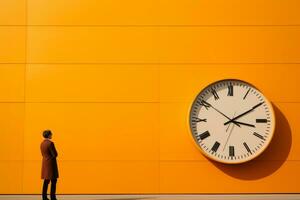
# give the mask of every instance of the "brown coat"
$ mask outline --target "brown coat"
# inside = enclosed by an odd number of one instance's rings
[[[41,143],[40,147],[43,158],[42,161],[42,165],[41,178],[44,179],[53,179],[58,178],[59,174],[58,173],[57,161],[56,159],[57,155],[58,155],[53,142],[47,139],[46,139]]]

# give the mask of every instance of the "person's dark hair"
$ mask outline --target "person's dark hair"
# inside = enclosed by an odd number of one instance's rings
[[[46,130],[44,131],[43,132],[43,137],[45,138],[49,138],[52,133],[51,130]]]

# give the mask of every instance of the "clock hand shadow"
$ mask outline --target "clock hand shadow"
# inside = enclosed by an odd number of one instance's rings
[[[291,149],[292,139],[291,129],[288,121],[284,115],[276,105],[272,104],[274,109],[275,114],[276,124],[275,131],[271,142],[267,148],[263,153],[253,160],[245,163],[232,165],[228,164],[219,163],[214,161],[211,161],[215,166],[225,173],[231,176],[239,179],[248,180],[254,180],[263,178],[272,174],[278,170],[283,164],[286,161]]]

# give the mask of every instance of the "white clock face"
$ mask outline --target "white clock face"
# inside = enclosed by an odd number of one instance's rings
[[[200,92],[194,101],[190,110],[189,123],[194,140],[203,153],[208,157],[214,160],[225,163],[240,163],[248,161],[256,157],[263,152],[270,142],[274,133],[275,123],[274,111],[271,104],[263,95],[260,91],[253,86],[243,81],[230,79],[216,82],[208,86]]]

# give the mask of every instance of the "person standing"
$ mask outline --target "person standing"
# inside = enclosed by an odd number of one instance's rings
[[[57,179],[59,176],[57,162],[56,158],[58,154],[54,145],[54,142],[51,141],[52,137],[52,133],[51,130],[44,130],[43,133],[44,140],[42,142],[40,146],[41,153],[43,158],[42,163],[41,178],[44,179],[42,192],[42,196],[43,200],[48,200],[47,195],[48,186],[51,180],[51,187],[50,194],[51,200],[56,200],[56,187]]]

